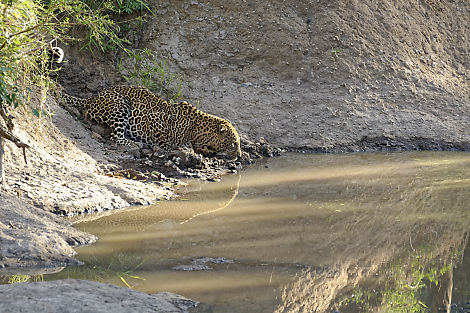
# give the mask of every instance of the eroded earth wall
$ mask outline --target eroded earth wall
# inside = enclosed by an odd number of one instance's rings
[[[466,149],[465,142],[469,142],[470,68],[470,3],[466,1],[401,0],[283,1],[234,1],[205,0],[201,1],[152,1],[156,14],[148,20],[136,47],[152,49],[176,71],[184,74],[188,85],[184,93],[189,100],[200,102],[203,109],[231,120],[240,130],[253,138],[264,136],[268,141],[283,146],[333,150],[353,150],[373,148],[369,142],[376,141],[405,148],[448,148],[453,145]]]

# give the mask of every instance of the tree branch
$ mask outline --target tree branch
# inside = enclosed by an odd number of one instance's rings
[[[26,148],[30,148],[28,147],[30,146],[22,142],[16,137],[9,132],[10,131],[5,130],[3,126],[1,124],[0,127],[0,136],[11,141],[12,142],[19,148],[22,148],[24,157],[25,164],[27,164],[26,152]]]
[[[13,37],[24,33],[29,32],[35,29],[45,25],[46,24],[39,23],[41,24],[36,24],[36,25],[23,30],[13,34],[9,35],[8,39],[12,38]],[[5,40],[1,46],[0,45],[0,50],[2,50],[6,45],[8,41],[6,38]]]
[[[12,121],[13,117],[10,115],[8,113],[6,109],[3,105],[0,104],[0,117],[5,121],[8,131],[12,132],[13,126],[14,126]]]

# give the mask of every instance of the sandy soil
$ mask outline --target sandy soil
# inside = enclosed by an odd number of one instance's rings
[[[368,138],[383,138],[397,139],[405,144],[425,139],[456,144],[469,141],[469,130],[470,80],[470,4],[466,1],[445,2],[427,1],[299,1],[294,4],[284,1],[236,1],[229,3],[215,0],[194,2],[154,1],[159,13],[149,22],[142,39],[143,45],[159,52],[161,56],[170,55],[177,69],[181,69],[193,87],[186,92],[193,99],[200,99],[204,107],[233,121],[242,132],[254,137],[264,136],[268,141],[282,146],[303,147],[327,151],[371,149],[375,144],[361,145]]]

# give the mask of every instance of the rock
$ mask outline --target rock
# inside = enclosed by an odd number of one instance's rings
[[[95,139],[99,139],[98,140],[102,139],[102,136],[101,135],[97,133],[92,131],[91,133],[91,137]]]
[[[186,313],[189,309],[197,307],[198,302],[170,293],[147,294],[122,287],[90,281],[67,279],[63,280],[33,283],[24,283],[8,285],[0,285],[0,312],[13,312],[34,313],[38,312],[59,313],[78,313],[88,312],[99,313],[103,312],[124,313],[138,312],[143,313]]]
[[[10,272],[12,268],[23,267],[59,267],[67,265],[77,265],[81,263],[73,258],[75,252],[70,245],[85,244],[92,243],[97,239],[96,236],[82,232],[72,227],[70,223],[51,213],[35,207],[4,193],[0,193],[0,268],[8,268]],[[5,272],[5,269],[0,269],[0,273]]]
[[[201,258],[194,259],[190,265],[179,265],[172,268],[173,270],[182,271],[195,271],[212,270],[213,268],[207,265],[208,263],[219,264],[233,264],[234,262],[233,260],[225,258],[226,257],[215,257],[217,258],[209,257],[199,257]]]

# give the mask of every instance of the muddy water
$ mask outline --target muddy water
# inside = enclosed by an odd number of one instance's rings
[[[48,280],[68,277],[89,279],[123,285],[145,292],[171,291],[202,302],[199,312],[362,312],[378,309],[394,312],[419,312],[425,308],[430,312],[457,306],[462,309],[470,298],[466,277],[470,277],[470,268],[465,262],[466,233],[470,228],[470,153],[394,153],[389,154],[312,155],[286,154],[279,158],[262,161],[238,174],[227,176],[219,183],[193,182],[181,191],[182,195],[179,200],[115,212],[82,217],[75,220],[76,227],[99,236],[97,244],[77,249],[79,258],[87,264],[83,267],[67,269],[58,274],[45,276]]]

